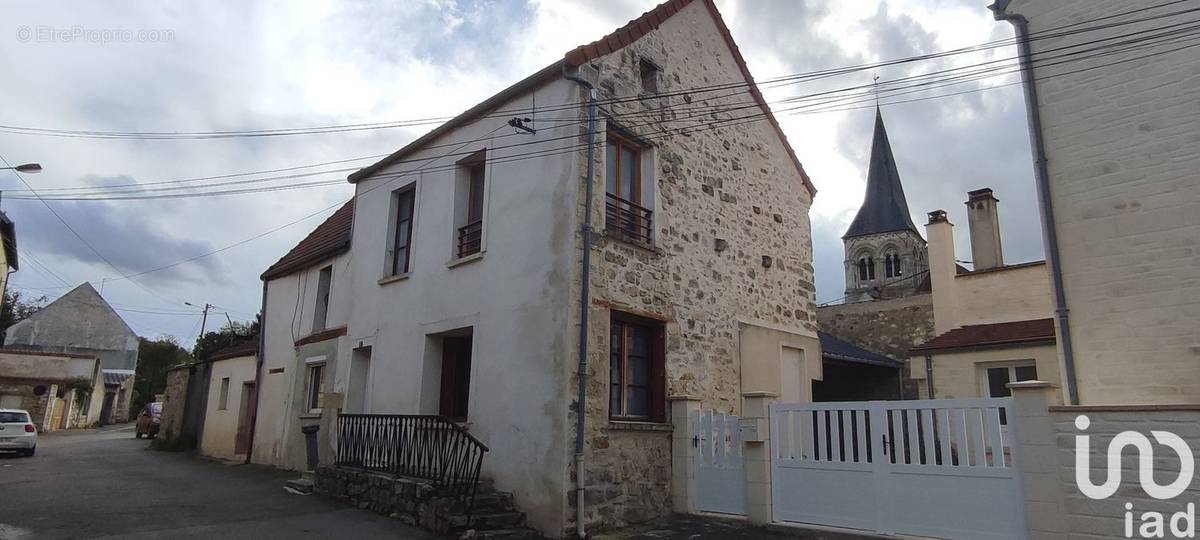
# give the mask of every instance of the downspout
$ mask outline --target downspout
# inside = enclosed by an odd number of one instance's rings
[[[587,153],[584,212],[581,228],[583,246],[580,299],[580,326],[578,342],[578,389],[576,415],[575,454],[576,496],[576,532],[579,539],[586,538],[584,519],[585,491],[584,451],[585,443],[586,386],[588,363],[589,313],[590,289],[590,257],[592,238],[592,207],[594,176],[594,161],[597,106],[597,91],[590,82],[579,76],[577,68],[571,71],[569,66],[564,65],[564,78],[577,83],[588,91]]]
[[[927,399],[935,399],[934,378],[934,371],[932,366],[933,356],[929,354],[925,354],[925,366],[927,385]]]
[[[265,359],[266,307],[267,301],[268,281],[263,279],[263,286],[260,316],[258,342],[258,352],[256,360],[255,388],[253,398],[252,409],[253,413],[250,420],[245,463],[250,465],[254,444],[254,437],[256,429],[258,407],[261,388],[262,372]]]
[[[990,7],[996,20],[1008,21],[1014,26],[1019,52],[1020,66],[1028,119],[1029,134],[1035,162],[1035,174],[1045,249],[1049,265],[1059,337],[1062,347],[1065,373],[1064,377],[1070,405],[1078,405],[1079,401],[1071,332],[1060,261],[1060,253],[1049,183],[1047,162],[1039,105],[1032,64],[1032,56],[1027,19],[1022,15],[1005,11],[1011,0],[998,0]]]

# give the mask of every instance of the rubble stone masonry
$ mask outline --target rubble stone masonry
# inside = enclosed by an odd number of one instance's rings
[[[664,97],[643,93],[643,99],[602,106],[610,129],[621,129],[648,144],[641,182],[653,182],[653,200],[642,203],[653,210],[654,243],[642,246],[607,233],[595,243],[592,261],[587,426],[586,510],[589,527],[618,527],[671,513],[671,424],[611,422],[609,415],[609,339],[611,311],[620,311],[664,322],[667,395],[697,395],[704,408],[736,413],[740,408],[739,319],[815,338],[816,327],[809,219],[811,196],[777,135],[744,91],[723,99],[708,99],[704,94]],[[742,74],[704,2],[694,2],[632,45],[584,66],[584,74],[598,81],[600,101],[642,93],[639,75],[643,59],[661,68],[657,82],[660,93],[725,83],[742,83]],[[604,231],[604,143],[596,158],[597,184],[593,220],[597,231]],[[573,528],[575,499],[569,492],[567,520]],[[706,123],[733,120],[719,129],[704,129]],[[747,115],[760,121],[737,121]],[[714,112],[709,105],[727,105]],[[576,272],[574,290],[581,284]],[[661,134],[667,128],[685,128]]]

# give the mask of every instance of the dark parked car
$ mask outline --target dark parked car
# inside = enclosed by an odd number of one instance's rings
[[[162,406],[162,402],[153,402],[144,407],[137,417],[135,438],[140,438],[144,436],[152,438],[158,435],[161,420]]]

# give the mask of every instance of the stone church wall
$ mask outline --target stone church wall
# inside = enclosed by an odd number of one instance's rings
[[[824,306],[817,309],[817,320],[821,330],[869,350],[903,361],[907,360],[907,350],[935,336],[932,294],[922,294],[892,299]],[[903,377],[905,398],[916,398],[916,384],[910,379],[907,365]]]

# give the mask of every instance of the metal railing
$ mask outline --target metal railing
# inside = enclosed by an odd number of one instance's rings
[[[646,244],[652,244],[653,236],[653,212],[635,203],[617,196],[611,193],[607,193],[605,212],[606,218],[606,230],[619,234],[627,239]]]
[[[459,228],[457,232],[457,257],[461,258],[467,256],[480,252],[481,248],[482,234],[482,220],[478,220]]]
[[[338,418],[336,465],[429,480],[444,494],[460,501],[464,506],[469,518],[478,486],[483,457],[489,450],[487,446],[448,418],[434,415],[342,414]]]

